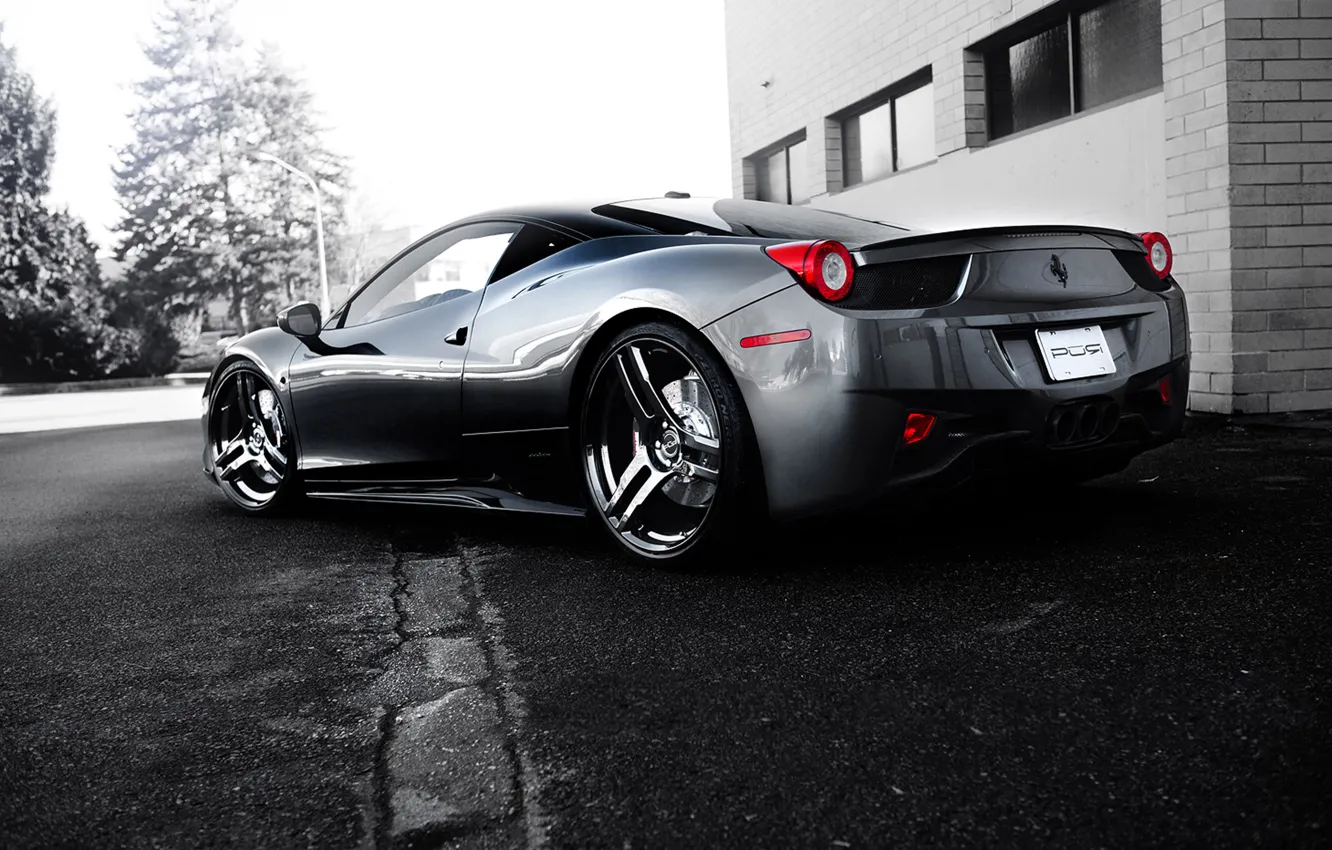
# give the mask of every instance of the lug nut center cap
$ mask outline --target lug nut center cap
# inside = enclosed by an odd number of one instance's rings
[[[680,442],[678,434],[673,430],[668,430],[662,436],[659,445],[659,450],[662,460],[669,462],[675,460],[680,455]]]

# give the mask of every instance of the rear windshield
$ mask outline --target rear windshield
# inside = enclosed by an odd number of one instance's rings
[[[899,225],[862,219],[814,208],[747,200],[723,199],[669,199],[663,198],[626,201],[595,207],[593,213],[640,226],[664,235],[687,235],[691,234],[774,238],[798,240],[817,239],[834,239],[852,247],[895,239],[911,234],[913,230]]]

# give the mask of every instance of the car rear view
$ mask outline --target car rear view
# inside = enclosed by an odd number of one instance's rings
[[[788,269],[795,284],[725,318],[706,330],[716,345],[732,348],[763,456],[782,457],[780,477],[767,476],[770,506],[776,516],[812,515],[916,485],[943,487],[986,474],[1077,481],[1122,469],[1132,457],[1177,435],[1183,424],[1188,380],[1188,326],[1183,293],[1170,276],[1171,252],[1167,238],[1097,228],[989,228],[938,234],[911,233],[874,243],[848,246],[832,240],[798,240],[764,247],[769,259]]]

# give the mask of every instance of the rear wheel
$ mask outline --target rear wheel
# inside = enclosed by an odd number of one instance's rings
[[[236,363],[222,372],[214,388],[209,407],[209,444],[217,480],[224,493],[234,504],[251,513],[272,513],[281,510],[294,498],[294,455],[290,431],[277,394],[263,374],[249,363]]]
[[[689,559],[730,539],[749,520],[754,503],[750,485],[756,457],[743,402],[730,374],[714,353],[691,333],[673,325],[654,322],[630,328],[611,341],[596,362],[585,391],[580,422],[580,458],[591,509],[622,551],[640,560],[657,562]]]

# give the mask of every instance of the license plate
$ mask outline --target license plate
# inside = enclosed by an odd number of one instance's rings
[[[1108,349],[1103,332],[1098,324],[1083,327],[1053,330],[1038,330],[1036,335],[1039,350],[1051,377],[1055,382],[1090,377],[1115,374],[1116,369],[1113,357]]]

